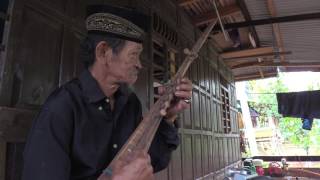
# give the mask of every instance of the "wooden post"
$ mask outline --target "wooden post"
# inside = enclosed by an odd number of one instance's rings
[[[0,145],[0,180],[5,180],[6,164],[6,154],[7,146],[5,141],[1,140]]]

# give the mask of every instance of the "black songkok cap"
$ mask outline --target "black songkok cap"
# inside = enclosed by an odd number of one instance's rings
[[[141,43],[145,36],[145,32],[147,32],[149,27],[150,18],[144,14],[132,9],[107,5],[92,5],[87,8],[86,28],[89,34],[92,33],[105,34],[109,36],[124,39]]]

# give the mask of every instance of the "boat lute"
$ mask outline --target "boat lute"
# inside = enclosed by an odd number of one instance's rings
[[[114,168],[118,161],[122,161],[127,164],[132,160],[132,153],[138,150],[141,151],[148,152],[149,148],[157,130],[160,123],[163,118],[161,114],[161,109],[162,111],[164,107],[168,107],[168,103],[173,100],[176,87],[178,81],[185,76],[185,74],[193,61],[197,58],[197,54],[207,39],[210,33],[217,21],[213,21],[205,30],[199,38],[194,45],[191,50],[185,50],[186,57],[176,73],[170,81],[165,86],[165,92],[156,102],[144,116],[143,120],[140,123],[136,129],[119,151],[111,162],[97,180],[106,180],[111,178],[112,173],[112,169]]]

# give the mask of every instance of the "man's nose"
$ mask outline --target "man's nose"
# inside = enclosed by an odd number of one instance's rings
[[[141,69],[142,67],[142,65],[140,60],[141,59],[137,60],[136,67],[137,69]]]

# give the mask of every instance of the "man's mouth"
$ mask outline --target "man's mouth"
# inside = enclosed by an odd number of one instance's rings
[[[139,73],[139,71],[135,71],[131,73],[133,74],[131,75],[133,75],[137,76]]]

